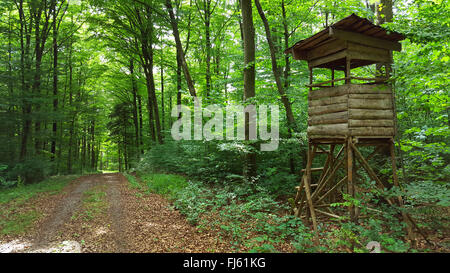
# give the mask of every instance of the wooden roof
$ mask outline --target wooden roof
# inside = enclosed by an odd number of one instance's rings
[[[374,24],[368,20],[360,17],[352,13],[351,15],[337,22],[332,25],[308,38],[307,38],[296,43],[291,47],[285,50],[284,53],[287,54],[295,52],[300,54],[328,41],[329,40],[335,39],[334,34],[339,31],[346,33],[347,32],[357,33],[361,39],[363,35],[372,41],[381,40],[390,48],[388,49],[400,51],[402,46],[397,42],[406,38],[402,34],[384,29],[380,26]],[[365,38],[360,41],[365,42]]]

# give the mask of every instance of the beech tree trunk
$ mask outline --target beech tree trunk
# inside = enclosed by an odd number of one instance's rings
[[[167,9],[169,13],[171,26],[176,44],[177,54],[179,55],[181,66],[182,67],[187,84],[190,93],[192,97],[197,97],[196,92],[187,64],[183,50],[180,38],[178,27],[178,23],[176,19],[173,11],[173,7],[171,3],[171,0],[166,0],[165,3]]]
[[[244,50],[244,102],[255,96],[255,31],[253,23],[252,10],[252,5],[251,0],[241,0],[242,28],[243,32]],[[245,156],[244,169],[244,176],[247,181],[256,176],[256,154],[252,152],[248,152]],[[249,141],[249,113],[245,113],[245,139]]]

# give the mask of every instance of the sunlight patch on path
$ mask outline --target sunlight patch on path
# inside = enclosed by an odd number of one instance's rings
[[[5,243],[4,242],[0,242],[0,253],[8,253],[21,252],[26,248],[30,247],[31,244],[27,242],[23,242],[19,240],[13,240],[13,241]]]
[[[79,242],[73,241],[64,241],[59,243],[55,243],[48,246],[36,249],[30,251],[26,251],[32,246],[29,242],[23,242],[19,240],[15,240],[7,243],[0,242],[0,253],[59,253],[81,253],[81,246]]]

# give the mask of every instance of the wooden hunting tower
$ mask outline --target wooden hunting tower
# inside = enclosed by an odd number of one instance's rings
[[[391,158],[393,171],[393,184],[398,185],[396,173],[394,146],[394,138],[396,131],[396,119],[394,95],[388,81],[391,69],[392,51],[401,51],[401,45],[398,41],[405,39],[401,34],[389,31],[353,14],[312,36],[297,43],[285,51],[286,55],[291,53],[296,60],[306,60],[309,66],[310,78],[308,100],[308,138],[309,142],[306,167],[295,199],[294,214],[307,219],[312,218],[314,228],[317,230],[317,215],[341,218],[338,212],[332,211],[329,205],[342,199],[341,191],[353,197],[359,189],[356,179],[358,167],[363,167],[370,178],[374,180],[380,188],[386,187],[369,164],[369,160],[378,152],[387,151]],[[313,68],[325,68],[331,70],[331,80],[314,84]],[[350,73],[353,68],[376,64],[371,78],[356,77]],[[364,157],[359,148],[360,146],[374,147],[372,153]],[[356,219],[359,213],[358,209],[350,206],[349,210],[351,219]],[[344,78],[335,79],[336,71],[343,71]],[[313,159],[323,159],[325,162],[319,165]],[[400,196],[397,201],[388,200],[389,203],[402,203]],[[375,74],[375,70],[384,72]],[[356,166],[357,158],[360,164]]]

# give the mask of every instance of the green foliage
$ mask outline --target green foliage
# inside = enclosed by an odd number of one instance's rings
[[[0,189],[0,206],[5,206],[2,209],[2,213],[0,217],[0,233],[7,235],[16,235],[21,234],[28,230],[42,214],[34,208],[28,209],[24,211],[19,210],[20,207],[25,204],[31,199],[43,193],[50,194],[54,194],[58,193],[71,181],[78,177],[77,176],[72,176],[57,176],[51,177],[41,182],[12,188]]]
[[[19,235],[27,231],[33,224],[41,215],[37,211],[32,210],[32,211],[22,213],[10,214],[6,217],[0,217],[0,233],[4,235]]]
[[[6,176],[9,181],[14,180],[18,181],[19,179],[23,180],[27,184],[41,181],[50,174],[51,170],[51,165],[48,159],[40,157],[33,157],[17,164],[11,169],[7,172]]]
[[[137,181],[136,177],[132,175],[127,173],[123,173],[124,176],[126,177],[130,184],[132,188],[139,189],[143,188],[142,187],[142,184]]]
[[[91,220],[95,217],[105,212],[109,205],[106,198],[105,185],[100,185],[102,186],[97,186],[92,189],[88,191],[83,192],[82,201],[82,206],[81,210],[75,213],[72,217],[72,219],[82,218],[87,221]]]
[[[176,173],[182,173],[194,178],[210,182],[216,182],[224,179],[229,175],[239,175],[242,171],[242,163],[235,158],[240,156],[237,152],[221,149],[221,143],[213,142],[206,143],[194,141],[173,141],[168,140],[165,144],[156,146],[147,152],[137,167],[137,172],[158,171]],[[160,156],[164,154],[167,156]]]
[[[190,181],[186,183],[186,179],[178,176],[159,174],[142,175],[143,180],[147,182],[150,189],[158,193],[169,195],[173,201],[174,207],[184,214],[190,223],[197,225],[199,229],[217,229],[224,240],[231,240],[232,245],[238,250],[244,247],[251,252],[277,252],[277,245],[291,240],[300,249],[299,236],[307,237],[307,229],[298,218],[291,216],[279,216],[273,213],[273,209],[283,207],[271,197],[267,190],[258,186],[254,187],[241,182],[230,182],[215,186],[198,181]]]
[[[59,192],[71,181],[77,178],[74,174],[69,176],[57,176],[51,177],[39,183],[29,185],[25,185],[21,187],[0,190],[0,203],[8,203],[12,201],[16,203],[23,203],[40,193],[46,193],[54,194]]]
[[[173,199],[177,194],[181,190],[185,188],[188,184],[185,177],[177,175],[169,174],[146,174],[141,176],[141,179],[147,184],[148,188],[151,192],[154,192],[159,194],[168,196],[168,197]]]
[[[308,70],[306,62],[294,61],[282,52],[286,48],[352,13],[376,22],[380,7],[377,1],[333,1],[329,0],[279,1],[261,0],[274,40],[279,71],[298,128],[297,132],[289,132],[285,110],[273,79],[271,60],[263,26],[255,10],[254,27],[256,38],[256,95],[250,102],[257,104],[276,104],[280,106],[280,145],[278,151],[262,153],[243,142],[225,141],[173,141],[169,133],[175,118],[169,115],[175,104],[191,104],[192,100],[177,61],[172,32],[163,1],[94,0],[84,1],[65,1],[56,7],[66,9],[57,13],[57,21],[52,16],[52,5],[45,1],[23,0],[24,14],[20,15],[20,6],[11,1],[2,1],[0,5],[0,141],[0,202],[27,200],[39,192],[58,190],[65,182],[49,182],[44,178],[56,174],[94,172],[99,169],[124,171],[135,167],[147,185],[140,183],[132,176],[126,175],[133,188],[144,188],[169,196],[190,221],[201,226],[216,226],[236,244],[261,252],[274,252],[279,248],[277,236],[290,241],[298,251],[329,251],[311,246],[310,233],[303,229],[295,236],[284,226],[293,219],[278,216],[290,209],[287,201],[295,194],[299,170],[305,166],[307,114]],[[373,192],[374,184],[363,183],[366,191],[355,198],[346,197],[333,205],[339,210],[351,205],[357,206],[367,216],[374,205],[380,205],[382,197],[402,194],[406,203],[406,210],[422,221],[421,225],[430,229],[443,228],[450,203],[450,189],[449,70],[450,6],[448,0],[393,1],[394,19],[383,26],[406,35],[401,52],[393,52],[394,61],[392,83],[395,91],[398,126],[399,175],[405,194],[395,187],[384,193]],[[188,5],[183,1],[174,1],[178,25],[188,68],[192,76],[198,96],[204,98],[205,105],[242,103],[244,62],[240,31],[241,16],[237,2],[211,0],[213,8],[207,25],[201,5]],[[336,249],[354,246],[362,253],[365,240],[379,240],[386,251],[404,251],[399,227],[389,213],[375,216],[360,226],[345,225],[334,234],[339,240],[330,244]],[[251,151],[256,155],[257,177],[244,182],[243,169],[246,154]],[[386,178],[393,173],[385,160],[375,157],[374,167]],[[374,76],[373,66],[354,70],[357,76]],[[316,69],[315,80],[330,79],[330,70]],[[152,126],[157,130],[159,124],[164,141],[156,141]],[[213,214],[221,216],[221,223],[203,221]],[[246,239],[251,227],[258,232],[252,242]],[[154,175],[148,173],[174,173],[188,176]],[[53,29],[53,22],[59,22],[57,33]],[[58,47],[56,53],[53,49],[53,36]],[[336,78],[343,77],[343,71],[336,71]],[[36,58],[41,45],[42,60]],[[43,32],[48,36],[38,44]],[[361,181],[368,177],[360,172]],[[209,76],[211,86],[205,84]],[[295,228],[303,228],[298,222]]]

